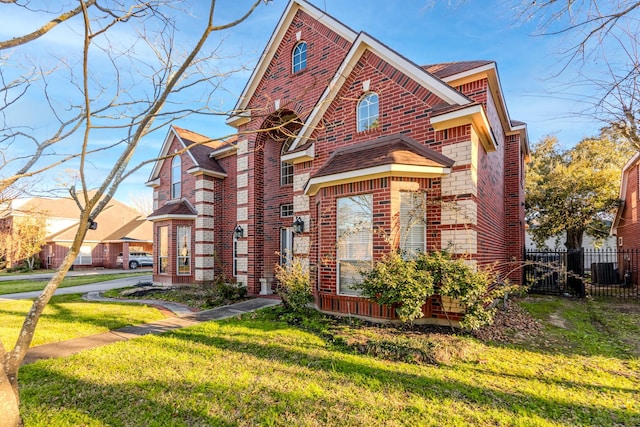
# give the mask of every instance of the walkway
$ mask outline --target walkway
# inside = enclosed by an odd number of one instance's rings
[[[117,342],[124,341],[150,334],[158,335],[168,331],[195,325],[207,321],[225,319],[279,304],[281,300],[270,298],[257,298],[194,313],[183,305],[154,300],[125,300],[117,299],[118,302],[135,302],[162,306],[173,311],[178,317],[169,318],[154,322],[141,325],[124,327],[103,333],[56,343],[47,344],[30,348],[24,360],[23,365],[29,364],[44,359],[64,357],[86,350]],[[86,295],[86,299],[101,300],[108,300],[110,299],[101,297],[98,292]]]

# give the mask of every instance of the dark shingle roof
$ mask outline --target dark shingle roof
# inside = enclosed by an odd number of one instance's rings
[[[147,217],[149,219],[153,219],[154,217],[167,216],[195,216],[198,214],[195,210],[190,204],[185,201],[177,201],[179,202],[168,203],[164,205],[154,212]]]
[[[493,63],[495,61],[483,60],[476,60],[474,61],[465,61],[444,63],[427,65],[422,66],[423,69],[441,79],[457,74],[461,73],[486,65]]]
[[[398,164],[420,166],[451,167],[454,161],[436,151],[426,147],[414,140],[401,134],[384,137],[374,140],[356,144],[348,147],[337,149],[320,169],[314,174],[313,178],[385,165]]]
[[[226,172],[217,161],[209,156],[213,149],[214,150],[223,147],[228,142],[224,141],[215,140],[200,134],[175,126],[173,126],[176,132],[189,149],[198,167],[222,174],[226,174]]]

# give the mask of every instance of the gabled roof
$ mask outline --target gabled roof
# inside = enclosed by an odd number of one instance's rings
[[[449,173],[455,161],[439,153],[402,134],[397,134],[383,137],[373,140],[336,149],[325,164],[311,177],[305,189],[306,194],[314,194],[322,187],[386,176],[407,176],[428,177],[441,176]]]
[[[473,103],[473,101],[441,80],[378,41],[366,33],[360,32],[333,78],[325,90],[291,147],[289,151],[294,151],[301,144],[310,138],[332,101],[337,95],[359,60],[366,51],[370,51],[382,59],[391,64],[414,81],[428,90],[449,105],[465,105]]]
[[[230,118],[225,122],[232,126],[239,126],[250,112],[247,112],[247,107],[257,88],[263,75],[264,75],[295,16],[299,10],[302,10],[314,19],[330,28],[349,42],[355,40],[357,33],[342,23],[306,1],[302,0],[291,0],[283,13],[274,31],[235,106],[234,110],[239,114]]]
[[[144,218],[140,217],[124,225],[104,238],[103,241],[110,242],[127,240],[130,241],[153,242],[153,224]]]
[[[470,71],[489,64],[494,63],[494,61],[482,60],[475,60],[473,61],[466,61],[442,63],[422,66],[423,69],[441,79]]]
[[[197,212],[191,204],[185,200],[181,200],[176,202],[170,202],[164,205],[152,213],[146,218],[149,220],[154,220],[174,218],[191,219],[195,219],[197,215]]]
[[[216,140],[189,130],[172,125],[168,132],[158,157],[161,158],[168,156],[171,145],[175,136],[178,140],[184,149],[190,147],[186,152],[190,157],[195,166],[187,172],[193,173],[201,172],[206,174],[223,178],[227,176],[226,172],[215,159],[210,156],[212,150],[219,150],[232,143],[236,139],[224,140]],[[151,186],[157,185],[157,181],[162,165],[166,159],[162,159],[155,162],[154,167],[148,180],[146,185]]]

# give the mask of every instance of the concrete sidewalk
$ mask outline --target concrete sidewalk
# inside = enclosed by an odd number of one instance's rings
[[[194,313],[182,306],[176,314],[182,317],[169,318],[154,322],[141,325],[124,327],[103,333],[56,343],[47,344],[30,348],[24,360],[23,365],[33,363],[39,360],[69,356],[82,351],[151,334],[157,335],[169,331],[198,324],[207,321],[224,319],[276,305],[281,303],[280,299],[264,298],[257,298]],[[134,302],[139,302],[155,305],[160,305],[170,309],[167,302],[154,300],[130,300]],[[176,306],[180,304],[169,303]],[[122,302],[119,298],[117,301]]]

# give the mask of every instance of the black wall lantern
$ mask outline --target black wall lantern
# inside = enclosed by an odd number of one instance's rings
[[[299,234],[303,232],[304,230],[304,221],[298,216],[293,223],[293,229],[294,233]]]
[[[243,228],[239,225],[238,224],[235,228],[233,233],[235,238],[238,239],[243,237]]]

